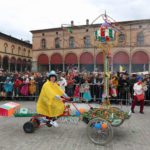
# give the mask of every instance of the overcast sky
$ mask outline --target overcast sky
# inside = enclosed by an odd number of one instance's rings
[[[0,32],[13,36],[20,39],[27,40],[31,41],[32,37],[31,30],[42,29],[48,28],[59,27],[63,24],[70,24],[70,20],[74,20],[74,24],[77,25],[85,24],[85,20],[88,19],[90,20],[90,23],[97,17],[101,14],[103,14],[106,9],[107,14],[113,18],[117,21],[122,21],[142,19],[150,19],[150,0],[0,0]]]

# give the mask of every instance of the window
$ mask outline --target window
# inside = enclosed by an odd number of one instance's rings
[[[7,52],[8,44],[6,43],[4,43],[4,51]]]
[[[19,46],[18,49],[18,55],[20,55],[21,48]]]
[[[43,39],[41,41],[41,48],[44,49],[46,48],[46,41],[47,40]]]
[[[144,36],[143,32],[141,32],[137,34],[137,44],[138,46],[142,46],[144,43]]]
[[[90,47],[90,36],[85,36],[84,39],[84,45],[86,48]]]
[[[13,44],[11,47],[12,55],[14,52],[15,46]]]
[[[55,40],[55,48],[60,48],[60,40],[61,39],[57,38]]]
[[[125,42],[125,35],[126,34],[120,33],[118,38],[118,42],[121,43]]]
[[[69,40],[69,48],[74,48],[74,37],[70,37]]]

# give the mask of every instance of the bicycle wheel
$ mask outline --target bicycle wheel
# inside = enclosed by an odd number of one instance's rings
[[[101,118],[95,118],[89,121],[91,122],[88,123],[87,130],[87,134],[90,140],[94,143],[100,145],[105,145],[111,141],[113,137],[113,130],[109,122]],[[103,124],[105,124],[105,128],[104,129]]]

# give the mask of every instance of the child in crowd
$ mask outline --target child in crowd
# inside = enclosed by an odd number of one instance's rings
[[[84,91],[83,95],[83,99],[87,102],[91,101],[91,94],[89,88],[90,90],[90,87],[87,79],[86,79],[84,84],[83,85]]]

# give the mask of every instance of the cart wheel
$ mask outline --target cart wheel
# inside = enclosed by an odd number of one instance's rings
[[[113,127],[117,127],[123,124],[123,123],[125,119],[123,110],[119,109],[121,108],[115,107],[111,107],[110,110],[111,108],[113,112],[117,112],[115,113],[117,117],[118,118],[111,123],[111,124]]]
[[[93,143],[101,145],[104,145],[108,143],[112,140],[113,136],[113,131],[111,126],[110,123],[105,120],[101,118],[95,118],[89,121],[91,122],[88,123],[87,130],[87,134],[89,138]],[[102,125],[106,124],[105,125],[105,126]]]
[[[26,122],[23,126],[24,132],[27,133],[33,133],[34,131],[34,127],[33,123],[29,121],[30,122]]]

